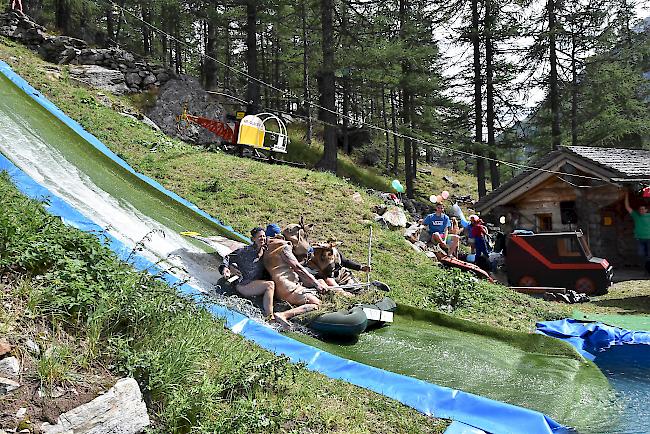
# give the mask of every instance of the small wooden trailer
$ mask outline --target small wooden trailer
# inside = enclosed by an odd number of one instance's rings
[[[508,236],[506,242],[506,266],[509,285],[516,287],[550,287],[571,289],[577,292],[592,295],[598,295],[605,294],[612,282],[613,268],[606,259],[596,257],[592,255],[586,240],[581,231],[574,232],[544,233],[520,233],[516,232]]]

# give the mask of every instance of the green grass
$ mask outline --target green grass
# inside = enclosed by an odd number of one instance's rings
[[[74,359],[71,347],[63,346],[52,346],[47,349],[37,362],[37,373],[42,385],[51,388],[57,384],[71,383],[74,379],[73,372]]]
[[[59,78],[43,73],[45,65],[36,54],[0,38],[0,56],[36,88],[40,90],[61,109],[97,137],[138,171],[157,180],[165,187],[175,192],[242,233],[257,225],[273,222],[288,224],[304,216],[306,222],[316,223],[311,239],[317,242],[332,237],[343,242],[342,248],[346,256],[362,261],[366,259],[369,225],[375,225],[372,254],[373,278],[384,281],[391,286],[393,297],[401,303],[431,310],[440,308],[459,317],[517,330],[532,331],[537,321],[569,316],[570,309],[517,294],[504,287],[476,281],[470,275],[438,268],[425,256],[414,251],[404,239],[401,232],[383,229],[373,222],[372,207],[380,202],[380,198],[366,194],[364,187],[328,173],[268,164],[217,152],[211,152],[170,138],[140,123],[124,117],[98,102],[98,91],[79,87],[66,79],[66,67],[62,67]],[[445,169],[433,168],[434,176],[419,176],[418,189],[425,195],[445,189],[464,195],[465,191],[455,191],[441,180]],[[296,152],[304,152],[304,158],[318,159],[318,145],[300,146],[300,131],[293,130]],[[373,183],[372,171],[357,168],[359,178],[367,186]],[[109,96],[115,107],[127,107],[133,102],[127,97],[117,98]],[[454,175],[454,180],[469,189],[469,179]],[[356,192],[360,193],[364,203],[358,205],[351,197]],[[355,167],[353,161],[343,158],[340,167]],[[377,176],[377,182],[384,185],[391,179]]]
[[[139,383],[155,421],[152,432],[168,433],[209,432],[443,432],[447,422],[429,418],[386,398],[343,382],[328,379],[263,350],[225,329],[222,322],[150,274],[134,272],[131,266],[118,260],[96,237],[65,226],[60,219],[46,213],[39,202],[29,200],[19,194],[5,173],[0,173],[0,245],[0,326],[9,342],[19,342],[26,333],[34,334],[44,351],[34,362],[37,376],[44,388],[73,384],[82,373],[109,367],[117,375],[132,375]]]

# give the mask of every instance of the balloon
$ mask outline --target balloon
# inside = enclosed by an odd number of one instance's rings
[[[438,203],[442,203],[443,201],[443,199],[441,195],[437,195],[437,199]]]
[[[435,204],[437,202],[437,198],[436,195],[431,195],[430,198],[429,198],[431,202]]]
[[[463,228],[467,228],[469,226],[469,222],[466,219],[463,212],[459,205],[456,202],[452,207],[453,214],[458,217]]]
[[[447,200],[448,199],[450,195],[448,191],[443,191],[441,194],[442,198],[445,200]]]
[[[399,180],[396,179],[392,181],[391,185],[394,190],[399,193],[403,193],[405,191]]]

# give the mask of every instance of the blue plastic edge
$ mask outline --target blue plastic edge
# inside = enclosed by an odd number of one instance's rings
[[[604,351],[612,345],[639,344],[650,345],[650,332],[642,331],[633,331],[607,325],[599,322],[583,321],[572,319],[563,319],[554,321],[540,322],[536,324],[537,332],[552,337],[565,341],[572,345],[576,350],[586,358],[592,361],[596,359],[598,352]]]
[[[483,430],[476,428],[458,421],[453,421],[447,428],[443,434],[487,434]]]
[[[339,357],[294,340],[270,328],[222,306],[210,303],[201,303],[209,312],[225,320],[227,327],[269,351],[287,356],[293,363],[304,363],[308,369],[319,372],[331,378],[343,380],[394,399],[427,415],[453,420],[494,433],[552,433],[563,432],[567,429],[542,413],[472,394],[432,384],[413,378],[369,366]],[[197,289],[187,284],[179,285],[179,279],[167,273],[163,273],[156,265],[139,255],[131,255],[131,250],[67,203],[33,180],[4,156],[0,154],[0,170],[6,170],[19,190],[28,197],[46,202],[46,208],[51,214],[61,217],[64,223],[86,232],[98,234],[103,233],[108,239],[109,246],[123,261],[130,257],[129,261],[137,270],[144,270],[162,276],[169,285],[176,285],[181,294],[198,300],[204,298]],[[241,237],[194,205],[145,176],[136,172],[98,140],[60,110],[19,76],[4,62],[0,60],[0,71],[41,105],[110,158],[145,182],[215,223]]]

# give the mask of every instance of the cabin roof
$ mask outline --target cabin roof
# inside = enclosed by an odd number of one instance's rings
[[[622,183],[627,182],[650,181],[650,150],[592,147],[576,146],[574,147],[563,147],[544,156],[530,164],[531,168],[525,170],[475,203],[475,209],[482,212],[488,212],[496,206],[509,202],[550,177],[559,176],[556,172],[565,172],[564,168],[567,163],[582,172],[608,183]]]
[[[606,148],[577,146],[565,148],[576,155],[591,161],[605,168],[619,173],[621,177],[633,178],[640,177],[650,178],[650,150],[634,149]]]

